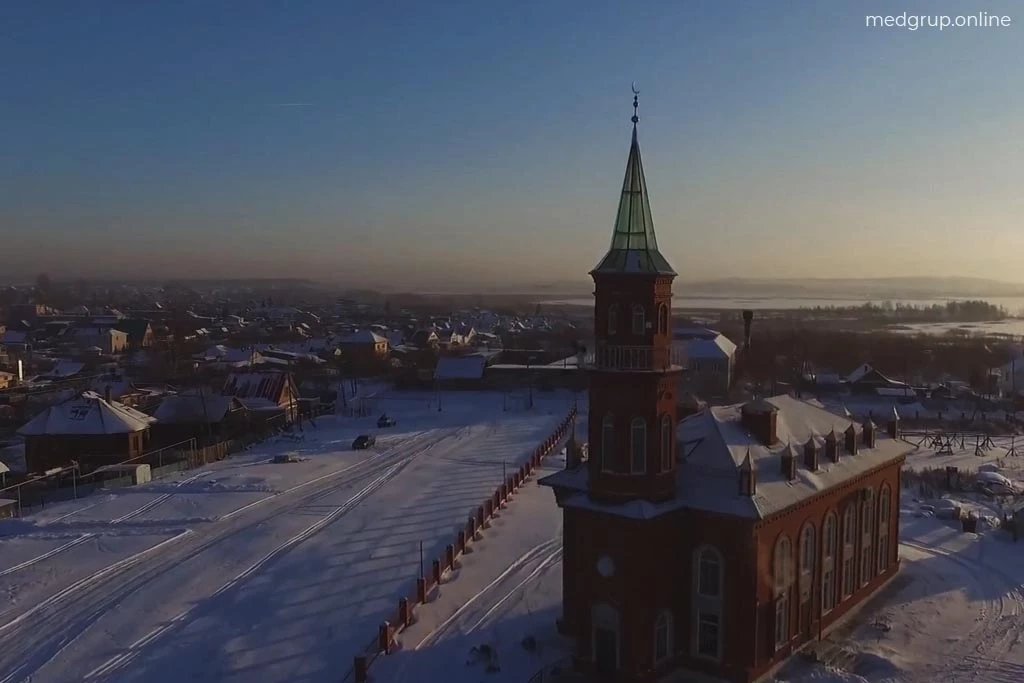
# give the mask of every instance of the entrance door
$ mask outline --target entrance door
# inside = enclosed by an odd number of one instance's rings
[[[598,626],[594,632],[594,656],[595,668],[598,673],[613,673],[618,670],[617,651],[618,647],[617,634],[614,630]]]

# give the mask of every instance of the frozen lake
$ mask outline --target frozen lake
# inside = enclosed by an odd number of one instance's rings
[[[867,303],[881,304],[885,299],[852,298],[848,299],[825,298],[762,297],[707,296],[689,297],[676,294],[673,298],[674,307],[680,309],[708,308],[715,309],[728,309],[779,310],[824,307],[852,307],[861,306]],[[928,307],[938,304],[943,305],[949,301],[976,299],[983,299],[991,304],[1003,307],[1012,315],[1018,315],[1024,313],[1024,297],[953,297],[949,298],[917,299],[889,299],[894,304],[898,303],[920,307]],[[558,305],[593,306],[593,297],[545,301],[541,304]]]

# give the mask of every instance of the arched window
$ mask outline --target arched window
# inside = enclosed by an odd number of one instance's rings
[[[658,330],[659,334],[666,335],[669,331],[669,306],[663,303],[659,305],[658,312]]]
[[[630,471],[634,474],[642,474],[646,472],[646,424],[643,418],[634,418],[631,423]]]
[[[849,503],[843,513],[843,536],[842,559],[842,596],[843,600],[853,594],[856,586],[856,559],[854,555],[856,532],[857,517],[855,504]]]
[[[804,528],[801,535],[801,561],[800,565],[801,573],[813,573],[814,569],[815,549],[815,530],[813,524],[808,523]]]
[[[863,489],[861,503],[861,532],[862,536],[860,566],[860,585],[867,584],[874,575],[874,566],[872,562],[872,555],[874,544],[874,493],[872,489]]]
[[[773,577],[776,594],[786,589],[792,584],[793,574],[792,569],[793,563],[791,542],[788,536],[781,536],[776,543],[773,560]]]
[[[632,311],[632,333],[635,335],[641,335],[645,333],[645,308],[641,305],[638,304],[633,306]]]
[[[694,550],[693,588],[694,596],[692,604],[691,652],[696,656],[720,661],[722,650],[722,629],[724,581],[722,556],[713,546],[704,546]]]
[[[615,437],[614,432],[614,419],[612,415],[606,415],[602,421],[601,448],[601,467],[602,471],[613,471],[614,467],[614,452],[615,446],[614,441]]]
[[[800,580],[800,602],[805,603],[810,600],[812,583],[816,561],[816,544],[815,529],[813,524],[807,523],[801,532],[800,541],[800,558],[799,562]]]
[[[607,604],[594,605],[592,609],[592,654],[594,667],[598,673],[613,673],[618,670],[620,658],[620,618],[618,610]]]
[[[698,552],[697,575],[698,573],[697,590],[699,596],[711,598],[720,598],[722,589],[721,582],[721,559],[719,554],[714,548],[705,547]]]
[[[665,415],[661,419],[661,465],[662,471],[668,471],[672,469],[673,463],[673,428],[671,416]]]
[[[823,547],[822,568],[822,613],[826,613],[835,607],[836,601],[835,576],[836,526],[836,516],[830,512],[826,517],[823,525],[822,542]]]
[[[876,561],[878,573],[883,573],[888,569],[890,552],[889,543],[889,534],[892,492],[888,484],[882,487],[880,492],[878,524],[877,559]]]
[[[879,523],[886,526],[890,519],[891,507],[891,490],[888,484],[885,484],[881,490],[879,504],[880,508],[879,513]]]
[[[654,657],[656,663],[661,663],[670,657],[673,651],[672,642],[672,615],[668,610],[664,610],[659,614],[655,623],[654,644],[655,644]]]
[[[608,335],[612,335],[616,334],[617,328],[617,318],[618,308],[616,304],[611,304],[608,309],[607,326]]]
[[[773,580],[775,592],[775,638],[776,650],[788,644],[791,634],[790,626],[791,604],[791,588],[793,576],[793,567],[792,546],[790,540],[787,536],[781,536],[776,543],[773,558]]]

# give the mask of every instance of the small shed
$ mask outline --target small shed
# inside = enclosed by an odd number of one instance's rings
[[[14,518],[18,516],[18,501],[13,499],[0,498],[0,519]]]

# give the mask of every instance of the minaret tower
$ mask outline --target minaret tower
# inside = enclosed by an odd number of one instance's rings
[[[595,282],[595,353],[590,365],[589,422],[590,453],[587,494],[597,502],[614,503],[640,499],[657,502],[675,497],[676,395],[681,367],[672,363],[671,296],[675,271],[658,250],[637,135],[638,92],[634,89],[631,144],[610,249],[590,274]]]

